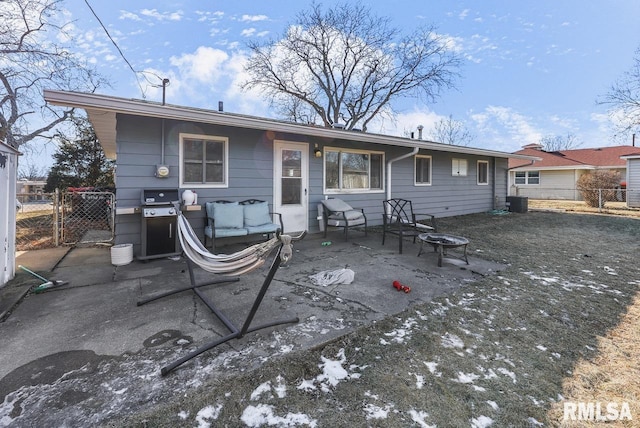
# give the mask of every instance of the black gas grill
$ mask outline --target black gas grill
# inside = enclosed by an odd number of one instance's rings
[[[141,196],[141,211],[142,215],[141,220],[141,253],[138,258],[142,260],[174,256],[180,254],[179,240],[177,238],[177,218],[179,206],[179,202],[178,189],[143,189]]]

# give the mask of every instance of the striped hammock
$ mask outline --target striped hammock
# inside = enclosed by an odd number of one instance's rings
[[[188,221],[183,214],[178,214],[178,234],[182,249],[187,257],[194,263],[207,272],[229,276],[238,276],[249,272],[263,265],[266,257],[279,245],[283,245],[280,255],[282,262],[286,263],[292,256],[291,237],[287,235],[279,235],[266,241],[254,245],[232,254],[213,254],[202,244]]]

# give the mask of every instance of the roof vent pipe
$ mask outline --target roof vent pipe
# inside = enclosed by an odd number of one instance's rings
[[[218,110],[219,112],[223,112],[224,111],[223,106],[223,101],[219,101],[218,104]]]
[[[418,130],[418,139],[421,140],[422,140],[423,137],[422,134],[424,127],[421,125],[420,124],[417,128]]]

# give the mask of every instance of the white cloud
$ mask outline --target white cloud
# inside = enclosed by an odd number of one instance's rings
[[[478,131],[478,135],[477,144],[486,147],[491,147],[500,150],[509,152],[519,150],[523,145],[540,142],[539,141],[543,134],[539,131],[531,124],[532,119],[521,114],[508,107],[496,106],[487,106],[484,111],[480,113],[472,114],[471,117]]]
[[[265,15],[250,15],[244,14],[240,20],[240,21],[245,22],[254,22],[267,20],[269,18]]]
[[[120,15],[118,19],[123,20],[141,21],[142,19],[136,14],[128,11],[122,10],[120,10]]]
[[[167,20],[172,21],[181,21],[184,14],[181,10],[174,12],[166,12],[162,13],[158,11],[159,10],[155,9],[144,9],[140,11],[142,15],[156,19],[159,21],[163,21]]]
[[[209,47],[199,46],[193,54],[184,54],[178,57],[174,56],[170,57],[170,64],[178,68],[180,75],[201,83],[206,83],[210,85],[216,82],[220,76],[220,70],[228,59],[229,55],[224,51]]]
[[[468,16],[469,10],[470,9],[464,9],[458,16],[459,19],[463,20]]]
[[[242,29],[241,35],[245,37],[249,37],[253,36],[256,31],[256,29],[254,28],[248,28],[243,30]]]

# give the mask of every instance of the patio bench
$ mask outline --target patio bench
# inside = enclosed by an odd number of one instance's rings
[[[216,239],[231,237],[237,237],[253,235],[271,235],[283,230],[283,225],[281,213],[270,212],[267,201],[252,199],[241,201],[242,202],[222,200],[210,202],[206,202],[205,209],[207,218],[204,232],[205,240],[204,245],[207,246],[207,240],[211,238],[211,248],[215,248]],[[278,216],[279,223],[273,223],[273,216]]]

